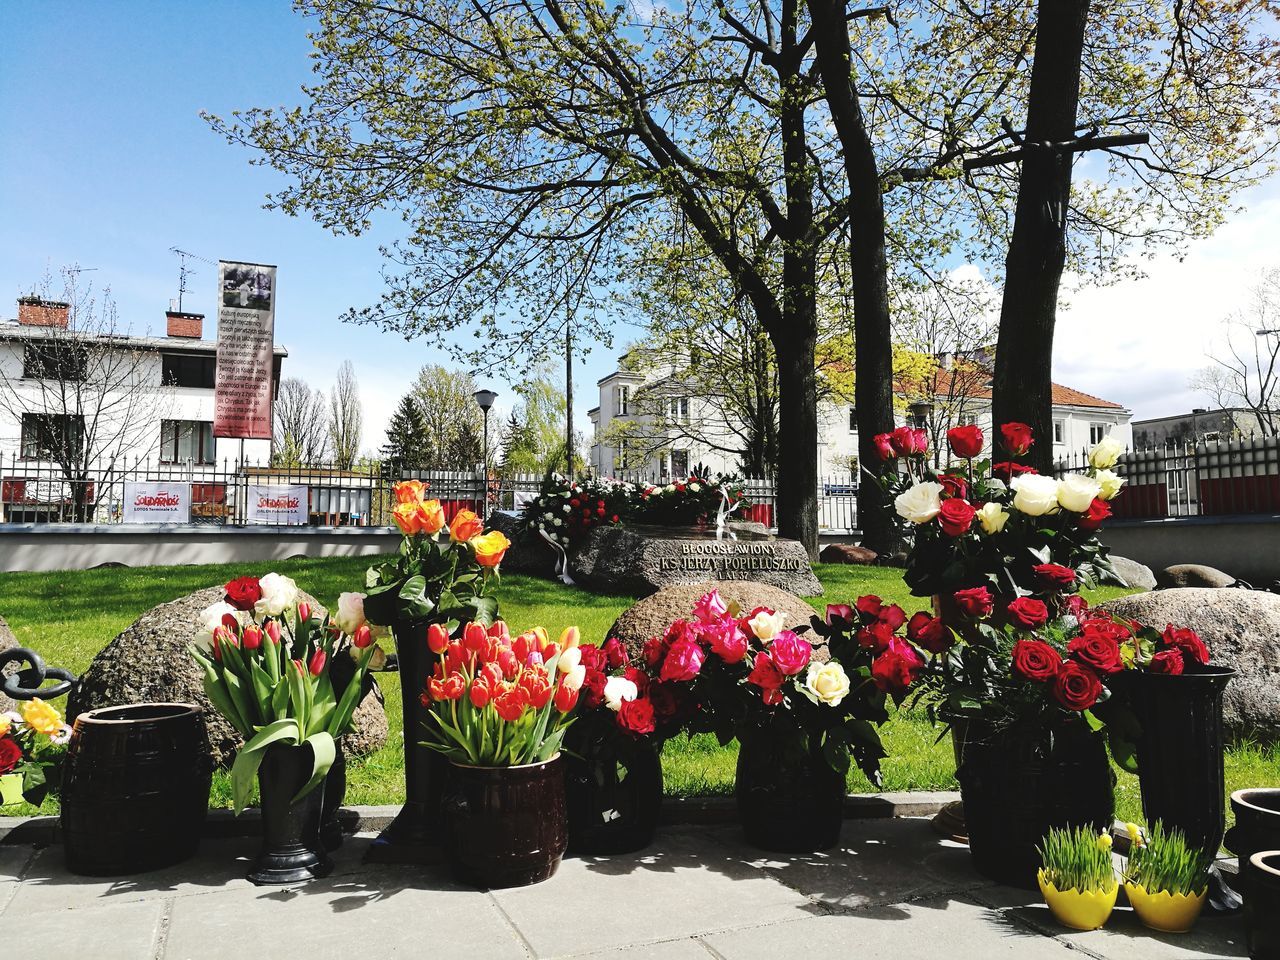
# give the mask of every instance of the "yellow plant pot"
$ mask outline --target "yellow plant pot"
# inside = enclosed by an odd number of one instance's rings
[[[1157,931],[1169,933],[1181,933],[1189,931],[1195,923],[1203,908],[1207,893],[1207,888],[1198,895],[1190,896],[1160,891],[1149,893],[1141,884],[1125,883],[1125,889],[1131,905],[1145,925]]]
[[[1039,869],[1037,877],[1040,890],[1052,914],[1061,924],[1074,929],[1088,931],[1102,927],[1112,912],[1118,895],[1118,884],[1113,884],[1109,891],[1082,891],[1075,889],[1059,890],[1046,879],[1044,869]]]

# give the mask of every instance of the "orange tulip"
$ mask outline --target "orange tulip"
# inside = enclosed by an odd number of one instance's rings
[[[445,518],[443,508],[438,500],[433,499],[422,502],[419,506],[419,513],[422,531],[433,536],[445,526]]]
[[[455,516],[450,526],[451,539],[456,542],[466,542],[479,535],[483,529],[483,522],[472,510],[461,510]]]
[[[393,485],[393,492],[398,503],[415,503],[421,501],[425,486],[420,480],[406,480]]]
[[[480,536],[475,537],[471,542],[475,550],[477,562],[483,567],[493,568],[499,565],[511,544],[507,537],[500,531],[494,530]]]

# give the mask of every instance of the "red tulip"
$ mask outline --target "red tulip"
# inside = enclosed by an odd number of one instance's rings
[[[271,640],[273,644],[278,645],[281,640],[281,629],[278,621],[272,620],[268,620],[263,628],[266,636]]]
[[[259,648],[262,643],[262,632],[256,625],[249,625],[244,631],[242,638],[242,643],[245,650],[254,650]]]
[[[326,653],[318,648],[312,656],[309,662],[308,667],[310,674],[317,677],[320,675],[324,668],[326,660]]]
[[[303,601],[298,604],[298,618],[300,622],[305,622],[309,620],[311,616],[311,609],[309,603]]]
[[[480,623],[470,622],[464,627],[463,636],[463,644],[469,650],[476,653],[486,647],[487,635],[485,628]]]
[[[554,700],[555,708],[561,713],[568,713],[572,711],[578,700],[579,692],[577,688],[570,688],[561,682],[555,691]]]
[[[223,615],[221,624],[234,634],[239,632],[239,622],[234,614],[228,613]]]
[[[469,695],[472,705],[477,709],[483,709],[488,703],[491,696],[491,692],[487,683],[478,680],[472,683],[469,691]]]
[[[373,636],[370,627],[366,624],[361,624],[356,630],[352,637],[352,641],[355,647],[360,649],[364,649],[370,646],[373,642]]]
[[[438,655],[443,654],[448,647],[449,637],[447,629],[442,624],[434,623],[428,626],[427,635],[427,640],[428,646],[432,653]]]

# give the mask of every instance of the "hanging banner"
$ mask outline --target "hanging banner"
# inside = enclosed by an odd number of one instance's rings
[[[214,436],[219,438],[270,439],[272,435],[275,288],[276,266],[220,261],[215,394]]]
[[[190,484],[185,482],[125,481],[122,519],[124,523],[181,523],[190,523],[191,491]]]
[[[246,519],[250,523],[297,525],[307,525],[309,512],[308,487],[304,485],[264,485],[250,484],[247,489]]]

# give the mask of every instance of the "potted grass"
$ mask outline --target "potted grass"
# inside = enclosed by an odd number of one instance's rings
[[[1093,930],[1102,927],[1113,911],[1118,893],[1118,885],[1111,853],[1112,843],[1109,833],[1099,833],[1090,828],[1081,827],[1069,829],[1051,829],[1038,847],[1043,862],[1037,877],[1039,888],[1053,916],[1065,926],[1080,930]]]
[[[501,620],[488,627],[468,622],[451,637],[442,625],[431,624],[426,640],[436,663],[420,700],[426,707],[425,746],[446,757],[449,767],[441,804],[445,853],[458,879],[481,888],[521,886],[544,881],[555,873],[568,844],[565,784],[560,748],[585,678],[575,626],[568,628],[556,643],[539,627],[513,638]]]
[[[1160,932],[1181,933],[1191,929],[1203,908],[1207,893],[1212,856],[1195,843],[1189,841],[1180,829],[1167,830],[1158,820],[1144,836],[1134,825],[1130,825],[1131,847],[1124,873],[1124,886],[1131,905],[1145,925]]]
[[[204,688],[209,699],[246,740],[231,768],[233,803],[237,817],[249,802],[256,779],[262,816],[263,846],[247,879],[257,884],[293,883],[326,875],[332,867],[320,839],[325,783],[337,755],[336,739],[348,730],[363,691],[364,676],[378,648],[371,627],[364,622],[357,596],[340,598],[341,625],[299,601],[296,583],[273,572],[259,579],[241,577],[228,584],[227,600],[202,613],[202,624],[214,629],[199,634],[190,649],[204,673]],[[353,656],[357,670],[338,697],[329,672],[335,656]]]

